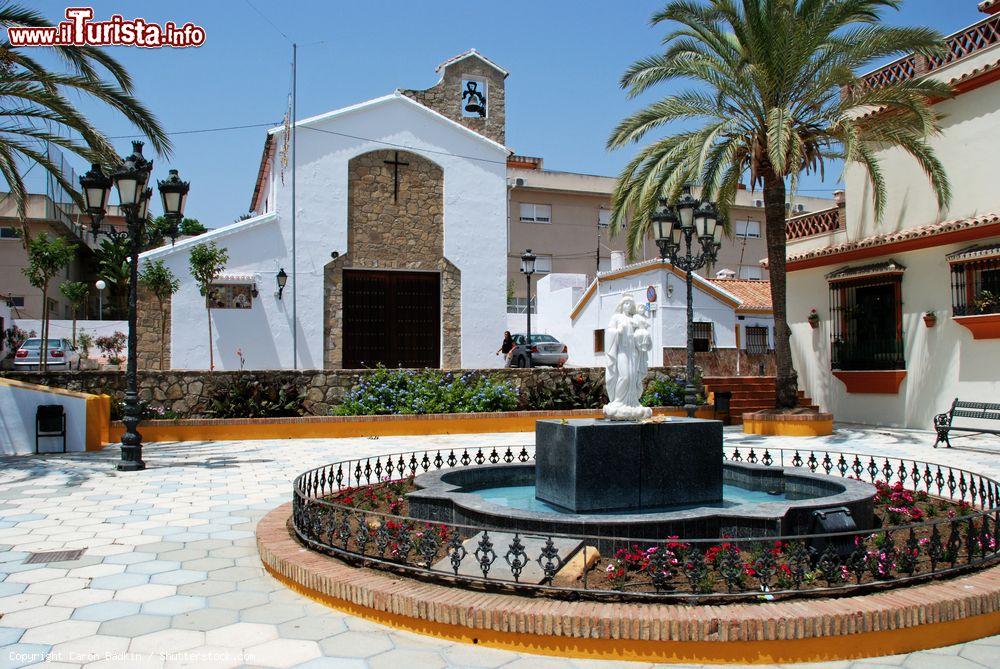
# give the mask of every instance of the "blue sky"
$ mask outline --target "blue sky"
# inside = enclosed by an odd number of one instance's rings
[[[436,83],[435,67],[446,58],[474,47],[511,72],[507,82],[507,144],[518,153],[544,156],[546,168],[614,175],[632,154],[628,149],[608,154],[603,145],[614,124],[641,104],[667,92],[666,88],[639,101],[628,101],[616,84],[621,73],[632,61],[657,51],[663,28],[649,28],[648,18],[662,1],[535,0],[491,3],[450,0],[367,0],[363,2],[304,0],[250,0],[274,27],[243,0],[177,0],[165,3],[94,1],[95,19],[106,19],[112,12],[157,22],[195,22],[207,30],[205,46],[184,50],[117,47],[111,49],[135,77],[138,96],[156,113],[169,132],[281,121],[289,92],[291,47],[278,29],[299,43],[298,104],[300,118],[386,94],[396,88],[424,88]],[[227,224],[248,208],[265,132],[261,127],[221,132],[174,135],[174,157],[157,161],[156,176],[164,178],[168,164],[192,182],[187,214],[212,227]],[[902,11],[885,15],[890,24],[927,24],[947,34],[978,20],[977,0],[906,0]],[[109,136],[133,134],[125,120],[100,106],[83,101],[82,106]],[[836,187],[837,169],[831,169],[824,184],[811,177],[801,183],[803,194],[828,195]],[[61,20],[67,3],[50,0],[33,0],[30,4],[53,21]],[[129,139],[115,139],[125,154]]]

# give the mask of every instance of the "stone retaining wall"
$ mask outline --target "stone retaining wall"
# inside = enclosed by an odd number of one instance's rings
[[[179,417],[205,417],[210,400],[234,377],[240,374],[294,385],[302,398],[306,413],[312,415],[328,415],[332,407],[340,403],[345,395],[369,370],[272,370],[239,372],[169,371],[144,370],[139,372],[140,398],[154,406],[173,411]],[[3,376],[26,382],[95,394],[109,394],[115,406],[123,397],[126,384],[124,371],[70,371],[66,372],[3,372]],[[593,380],[603,380],[604,368],[554,368],[462,370],[466,373],[489,375],[513,382],[520,392],[524,409],[528,408],[526,398],[543,386],[569,385],[572,378],[580,375]],[[682,373],[681,368],[651,368],[648,378],[665,372]]]

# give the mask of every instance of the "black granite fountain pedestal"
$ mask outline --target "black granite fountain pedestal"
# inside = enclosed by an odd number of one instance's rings
[[[574,512],[625,510],[716,502],[723,498],[723,434],[721,421],[683,418],[675,418],[664,421],[636,422],[597,419],[559,420],[539,420],[536,424],[536,498]]]

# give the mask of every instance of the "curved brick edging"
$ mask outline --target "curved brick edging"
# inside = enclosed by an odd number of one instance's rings
[[[831,435],[833,431],[833,415],[829,413],[813,412],[794,414],[778,414],[768,411],[742,413],[743,429],[744,433],[771,436],[799,436],[806,437]]]
[[[1000,567],[945,581],[861,596],[754,604],[689,606],[673,604],[578,602],[459,589],[398,577],[389,573],[354,567],[300,546],[286,527],[292,510],[289,502],[268,513],[257,525],[257,548],[266,570],[290,588],[327,605],[390,626],[457,641],[548,655],[646,661],[768,663],[843,660],[902,653],[954,644],[1000,633]]]

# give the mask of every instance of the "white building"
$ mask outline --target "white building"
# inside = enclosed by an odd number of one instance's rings
[[[506,319],[506,159],[510,152],[504,145],[504,81],[508,73],[473,50],[441,64],[439,82],[429,89],[401,91],[297,122],[296,211],[292,217],[292,167],[283,126],[268,131],[252,204],[257,216],[142,255],[142,260],[162,259],[182,283],[172,301],[169,337],[170,367],[184,369],[208,368],[211,344],[217,369],[239,368],[238,348],[250,368],[332,368],[370,366],[439,367],[482,367],[500,364],[494,352]],[[211,242],[229,250],[229,265],[212,290],[212,332],[209,344],[206,303],[189,273],[189,253],[194,246]],[[279,294],[276,280],[282,269],[289,278]],[[297,332],[297,360],[293,360],[293,332]]]
[[[850,166],[846,173],[846,195],[840,215],[814,214],[815,221],[790,221],[788,255],[788,308],[793,354],[801,388],[840,420],[930,429],[934,415],[947,410],[954,399],[1000,402],[1000,300],[1000,207],[995,159],[1000,150],[1000,14],[994,14],[948,38],[947,57],[929,59],[914,54],[861,77],[873,85],[900,77],[927,76],[953,84],[956,95],[935,105],[942,118],[942,132],[929,140],[948,175],[952,191],[951,206],[939,212],[932,190],[915,160],[899,151],[875,147],[887,185],[888,198],[883,222],[875,223],[870,188],[860,167]],[[813,328],[807,317],[815,307],[820,319]],[[1000,3],[983,2],[985,12],[1000,10]],[[934,312],[934,323],[925,323],[926,312]]]
[[[598,273],[597,278],[587,285],[585,275],[549,274],[537,282],[537,316],[533,318],[532,332],[551,334],[568,345],[569,364],[580,366],[605,366],[604,330],[623,294],[630,294],[640,308],[647,310],[653,322],[653,343],[649,365],[684,365],[686,353],[686,293],[685,274],[667,262],[650,260]],[[693,299],[696,363],[708,375],[758,375],[762,363],[767,373],[773,373],[773,321],[768,282],[725,278],[708,280],[696,274],[693,278]]]

